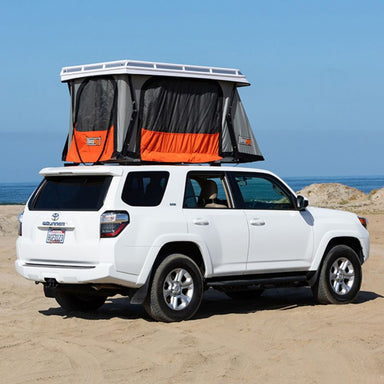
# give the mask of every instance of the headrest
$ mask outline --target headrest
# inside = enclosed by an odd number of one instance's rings
[[[217,190],[218,192],[217,184],[212,180],[206,180],[202,186],[202,191],[201,189],[200,197],[204,200],[213,200],[217,198]]]

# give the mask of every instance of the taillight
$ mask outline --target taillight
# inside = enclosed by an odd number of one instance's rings
[[[364,217],[362,217],[358,216],[360,223],[367,229],[368,224],[368,220]]]
[[[107,211],[101,215],[100,222],[100,237],[102,238],[115,237],[120,234],[125,227],[129,224],[129,214],[124,211]]]
[[[24,212],[23,212],[19,214],[18,217],[18,224],[19,222],[18,231],[18,235],[21,236],[22,236],[22,226],[23,216]]]

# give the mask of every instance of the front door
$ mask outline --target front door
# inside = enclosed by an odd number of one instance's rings
[[[250,235],[250,240],[247,264],[247,273],[287,272],[292,271],[307,270],[310,265],[313,246],[313,218],[308,211],[297,211],[294,201],[295,197],[284,184],[271,175],[262,173],[234,172],[231,175],[232,184],[237,193],[237,202],[242,208],[247,221]]]

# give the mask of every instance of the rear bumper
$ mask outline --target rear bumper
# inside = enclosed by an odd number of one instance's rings
[[[92,283],[97,284],[114,284],[132,288],[138,288],[143,284],[137,284],[137,280],[138,276],[125,273],[117,272],[112,264],[104,263],[100,263],[96,265],[79,265],[75,266],[71,265],[29,263],[18,259],[15,262],[15,266],[18,273],[25,278],[31,280],[39,282],[44,282],[48,279],[54,279],[61,284],[88,284]]]

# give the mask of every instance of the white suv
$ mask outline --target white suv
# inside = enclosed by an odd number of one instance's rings
[[[199,308],[204,290],[211,287],[225,292],[231,297],[257,297],[265,288],[284,286],[310,286],[316,299],[322,303],[349,303],[358,295],[362,279],[361,265],[369,256],[369,235],[365,227],[365,220],[351,213],[310,207],[304,198],[296,195],[282,180],[268,171],[236,167],[163,165],[118,165],[74,166],[42,169],[44,180],[30,198],[20,219],[20,231],[17,243],[16,269],[23,277],[43,284],[45,296],[54,297],[65,310],[94,310],[103,305],[107,297],[117,294],[129,296],[132,303],[143,303],[150,316],[157,320],[169,322],[190,319]]]

